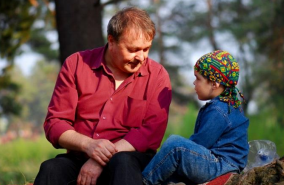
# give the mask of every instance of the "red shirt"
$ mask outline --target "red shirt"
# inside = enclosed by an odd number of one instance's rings
[[[131,144],[137,151],[144,152],[148,150],[156,151],[159,146],[164,135],[167,124],[169,107],[171,100],[171,86],[169,77],[167,72],[162,65],[148,58],[138,71],[130,76],[115,90],[115,81],[111,71],[105,66],[104,55],[105,47],[75,53],[67,58],[60,71],[48,110],[47,116],[44,125],[44,129],[48,140],[52,143],[54,147],[59,148],[58,140],[61,134],[68,130],[74,130],[78,132],[94,139],[106,139],[115,142],[123,138]]]

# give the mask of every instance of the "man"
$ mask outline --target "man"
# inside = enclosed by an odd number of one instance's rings
[[[67,154],[61,154],[52,159],[43,162],[34,184],[79,184],[86,185],[93,184],[142,185],[142,177],[141,172],[154,155],[162,140],[167,124],[169,107],[171,100],[171,87],[168,72],[159,64],[147,57],[155,34],[155,26],[146,12],[137,8],[131,7],[122,10],[112,17],[108,25],[107,46],[76,53],[67,58],[60,71],[49,107],[44,126],[47,139],[57,148],[67,148]]]

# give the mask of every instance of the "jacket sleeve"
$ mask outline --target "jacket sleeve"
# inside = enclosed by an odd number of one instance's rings
[[[203,146],[209,149],[217,142],[220,137],[225,131],[230,126],[229,121],[225,115],[220,111],[217,109],[213,107],[208,107],[206,111],[203,112],[203,114],[198,116],[201,119],[197,119],[197,121],[195,127],[197,127],[197,129],[195,129],[195,133],[190,137],[190,140],[194,141],[194,142]]]

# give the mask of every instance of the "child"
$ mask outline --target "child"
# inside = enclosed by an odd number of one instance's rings
[[[188,139],[175,135],[169,137],[162,146],[160,150],[151,161],[144,170],[142,174],[144,184],[149,185],[161,184],[178,178],[184,181],[196,183],[204,183],[229,172],[241,172],[246,165],[248,152],[249,150],[247,136],[247,132],[249,121],[244,115],[240,105],[241,103],[237,96],[238,92],[243,99],[243,96],[236,87],[239,75],[239,66],[235,59],[227,51],[217,50],[201,57],[196,63],[194,67],[194,74],[196,78],[194,82],[196,92],[199,99],[204,101],[209,100],[200,110],[196,121],[194,134]]]

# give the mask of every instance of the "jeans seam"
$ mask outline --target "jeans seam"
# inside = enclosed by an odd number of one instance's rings
[[[204,159],[209,160],[211,160],[207,158],[207,157],[196,152],[188,149],[184,147],[175,147],[175,148],[170,150],[164,157],[156,166],[155,164],[155,168],[154,168],[147,174],[146,178],[147,178],[152,175],[153,175],[153,174],[156,170],[157,169],[163,164],[166,159],[170,154],[174,153],[174,151],[186,151],[196,156],[202,157]]]

